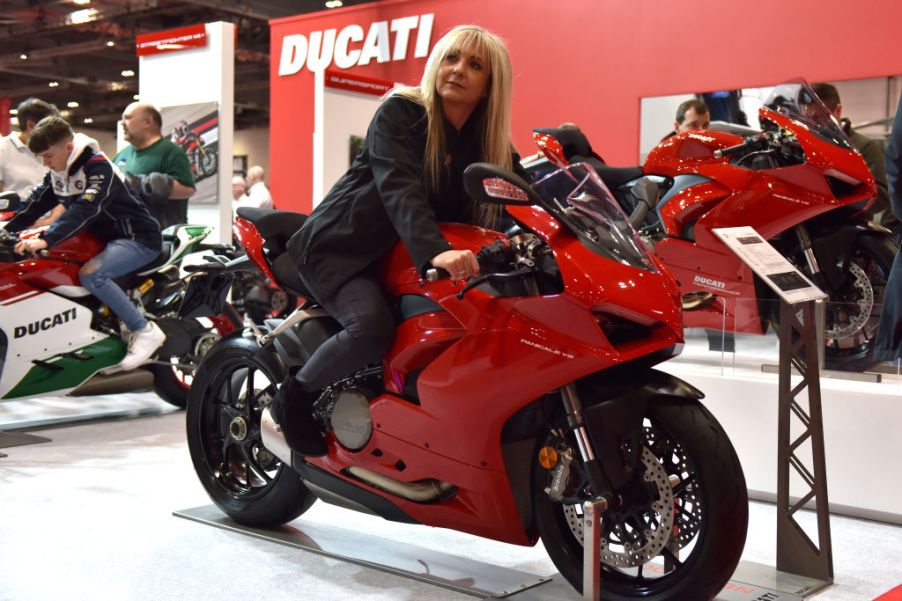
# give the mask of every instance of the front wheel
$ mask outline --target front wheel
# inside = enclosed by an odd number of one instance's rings
[[[607,601],[648,600],[710,601],[724,588],[740,559],[747,531],[748,499],[743,473],[732,445],[716,419],[697,401],[661,396],[649,402],[644,424],[643,447],[637,480],[623,496],[623,506],[602,514],[601,573],[601,598]],[[553,486],[554,471],[548,471],[535,462],[532,487],[536,521],[543,543],[556,567],[578,592],[582,590],[583,568],[583,513],[578,499],[592,496],[583,486],[578,467],[579,460],[575,458],[568,494],[558,503],[545,491]],[[559,457],[579,458],[571,434],[561,438],[563,428],[554,428],[540,445],[556,447]]]
[[[866,234],[857,236],[852,252],[846,263],[848,276],[838,288],[825,291],[831,296],[826,308],[825,323],[825,366],[830,369],[853,371],[862,371],[874,364],[873,354],[875,338],[889,274],[897,249],[889,235],[883,236]]]
[[[189,450],[196,473],[211,499],[221,510],[241,524],[258,527],[274,526],[291,521],[306,511],[317,498],[303,485],[299,475],[289,466],[284,464],[263,445],[260,426],[261,412],[267,407],[286,373],[284,368],[271,351],[262,349],[250,338],[233,337],[219,342],[206,356],[197,371],[190,391],[187,412],[187,435]]]

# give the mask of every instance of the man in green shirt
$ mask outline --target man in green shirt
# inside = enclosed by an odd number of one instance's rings
[[[148,206],[152,214],[160,224],[161,229],[177,224],[187,223],[187,209],[188,199],[195,191],[195,182],[187,155],[183,149],[161,134],[162,118],[159,111],[150,104],[132,103],[124,111],[120,121],[126,141],[131,144],[116,154],[113,162],[127,175]]]

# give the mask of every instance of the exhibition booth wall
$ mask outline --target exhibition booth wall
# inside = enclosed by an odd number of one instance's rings
[[[867,27],[843,27],[842,17],[860,11],[860,5],[846,0],[787,2],[763,0],[756,3],[751,21],[747,5],[708,1],[688,5],[672,0],[639,0],[627,3],[574,0],[562,5],[534,0],[455,1],[397,0],[271,21],[271,117],[270,164],[273,196],[288,210],[309,211],[313,189],[314,71],[329,68],[380,79],[416,84],[423,70],[426,52],[417,52],[427,34],[429,48],[453,25],[472,22],[498,33],[508,42],[515,72],[513,122],[514,143],[523,155],[534,152],[530,129],[572,121],[584,128],[597,151],[613,164],[635,164],[639,155],[640,98],[708,90],[766,86],[800,75],[811,81],[874,77],[902,72],[896,24],[902,19],[902,3],[879,2],[869,5]]]

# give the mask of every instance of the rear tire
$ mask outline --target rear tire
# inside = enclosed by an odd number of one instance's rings
[[[272,352],[262,349],[250,338],[232,337],[217,343],[204,359],[196,372],[189,394],[187,414],[187,434],[189,450],[196,473],[211,499],[221,510],[241,524],[258,527],[266,527],[287,523],[304,513],[317,499],[303,484],[299,475],[289,466],[284,464],[263,446],[260,431],[260,415],[270,402],[287,371]]]
[[[650,401],[645,422],[645,448],[651,451],[648,461],[666,472],[672,489],[674,526],[681,535],[676,539],[663,525],[664,517],[648,506],[639,504],[608,512],[602,516],[602,537],[609,553],[624,549],[620,557],[603,560],[601,567],[601,598],[607,601],[642,599],[648,601],[710,601],[721,591],[735,570],[744,546],[748,519],[748,497],[743,473],[734,449],[718,422],[698,401],[672,397],[659,397]],[[554,502],[545,491],[551,475],[535,461],[532,490],[536,521],[543,542],[556,568],[581,593],[583,574],[583,549],[579,531],[581,527],[581,506]],[[630,553],[641,555],[642,550],[651,548],[653,539],[663,533],[667,545],[652,559],[635,561],[639,567],[615,566],[619,562],[629,562]],[[680,564],[665,572],[663,556],[675,550]],[[550,432],[547,440],[539,442],[540,446],[561,440]],[[637,544],[633,550],[621,543]],[[642,470],[652,476],[652,467]],[[565,443],[575,449],[572,439]],[[662,496],[652,502],[661,503]]]

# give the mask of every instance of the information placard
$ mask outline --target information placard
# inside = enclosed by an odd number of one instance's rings
[[[785,302],[792,304],[828,298],[828,296],[815,285],[750,226],[726,228],[716,228],[712,230],[729,248],[776,292]]]

